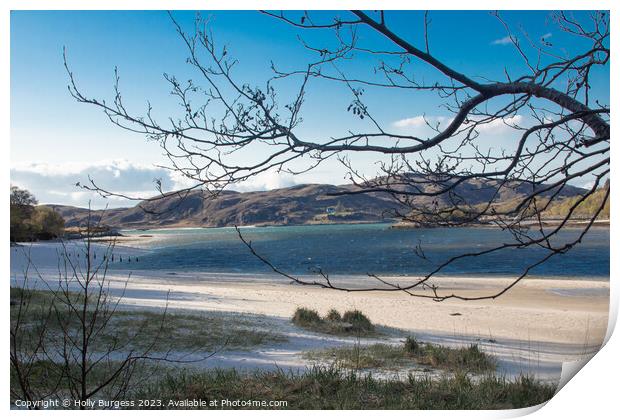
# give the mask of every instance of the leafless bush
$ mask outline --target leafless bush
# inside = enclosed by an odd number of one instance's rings
[[[172,357],[173,348],[162,352],[159,345],[166,320],[167,306],[158,318],[159,325],[146,341],[143,333],[150,319],[136,322],[129,332],[117,327],[118,310],[124,296],[128,278],[119,295],[113,297],[108,271],[114,244],[113,240],[102,249],[94,247],[89,232],[94,230],[89,216],[82,247],[69,247],[63,242],[59,259],[57,280],[51,280],[40,273],[28,255],[22,280],[15,279],[11,293],[10,354],[11,376],[11,398],[32,402],[53,398],[80,401],[79,408],[87,408],[86,401],[101,398],[111,402],[125,399],[135,381],[148,379],[150,370],[145,369],[145,362],[189,362],[201,360],[211,356],[188,358],[189,355]]]

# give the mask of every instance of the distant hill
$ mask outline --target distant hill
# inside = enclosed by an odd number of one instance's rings
[[[610,188],[608,180],[603,187],[598,189],[589,196],[575,208],[571,216],[577,219],[591,219],[597,210],[604,204],[602,211],[598,214],[598,219],[610,219],[610,199],[603,203],[607,189]],[[571,208],[574,207],[581,197],[580,196],[569,197],[559,201],[550,207],[543,215],[549,218],[563,218],[567,216]]]
[[[389,194],[383,193],[354,194],[334,196],[333,194],[357,192],[359,188],[353,185],[306,184],[292,187],[258,192],[224,191],[216,197],[210,197],[199,191],[192,192],[182,199],[175,195],[151,203],[144,202],[134,207],[106,210],[102,218],[102,223],[115,228],[196,227],[218,227],[238,225],[300,225],[304,224],[390,222],[395,220],[394,211],[406,212],[406,208]],[[498,181],[473,179],[462,183],[455,191],[473,205],[491,200]],[[65,219],[67,227],[85,225],[88,214],[88,209],[61,205],[49,205]],[[498,203],[514,200],[532,192],[532,185],[528,183],[514,183],[509,187],[502,187],[496,199]],[[416,197],[416,204],[422,206],[446,203],[446,197]],[[569,198],[582,194],[585,190],[575,187],[567,187],[562,191],[561,198]],[[98,217],[102,211],[94,211],[93,215]],[[145,212],[140,205],[153,212]]]
[[[248,192],[224,191],[218,196],[213,198],[199,191],[193,192],[181,199],[177,196],[172,196],[149,203],[144,202],[134,207],[108,210],[103,214],[102,223],[118,228],[177,227],[186,227],[195,226],[216,227],[238,225],[293,225],[319,223],[327,223],[376,222],[393,220],[387,212],[394,209],[403,209],[389,195],[383,194],[340,196],[330,196],[329,194],[350,190],[350,187],[341,187],[330,185],[301,185],[293,187],[260,192]],[[60,205],[48,205],[63,216],[67,226],[85,225],[88,215],[87,209]],[[94,210],[93,215],[98,217],[102,212]],[[140,205],[155,213],[145,212]]]

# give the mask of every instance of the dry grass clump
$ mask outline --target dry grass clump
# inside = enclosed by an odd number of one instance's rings
[[[358,310],[350,310],[345,312],[341,315],[336,309],[331,309],[325,317],[321,317],[317,311],[302,307],[296,310],[292,318],[292,322],[297,326],[314,331],[330,334],[339,335],[349,335],[366,336],[374,334],[375,330],[374,326],[367,316]]]
[[[309,351],[305,354],[309,359],[327,361],[343,368],[358,369],[378,368],[383,369],[400,369],[405,366],[414,364],[427,366],[451,372],[480,373],[486,373],[495,371],[496,363],[493,357],[481,351],[476,344],[460,348],[454,348],[428,343],[420,343],[413,337],[408,337],[402,346],[377,343],[377,344],[340,347]]]

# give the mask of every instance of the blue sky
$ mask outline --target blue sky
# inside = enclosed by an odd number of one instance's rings
[[[111,124],[103,113],[91,106],[77,103],[67,92],[67,78],[62,61],[62,48],[66,47],[70,65],[80,86],[90,96],[111,99],[114,66],[118,66],[123,94],[129,108],[139,113],[146,109],[146,99],[150,100],[158,116],[179,115],[177,106],[168,94],[169,88],[162,76],[163,72],[201,82],[185,61],[187,53],[166,12],[160,11],[12,11],[11,16],[11,178],[13,183],[31,189],[41,201],[84,205],[93,197],[75,187],[76,181],[84,181],[89,174],[111,190],[147,194],[153,191],[152,179],[162,177],[166,188],[183,186],[183,180],[152,165],[165,162],[157,145],[146,142],[141,135],[125,131]],[[202,16],[211,16],[212,30],[217,42],[227,44],[231,55],[239,59],[237,78],[258,85],[270,76],[270,60],[283,69],[294,69],[315,56],[300,46],[298,35],[316,45],[331,45],[334,35],[329,31],[302,31],[253,11],[215,12],[203,11]],[[507,35],[501,24],[487,12],[431,12],[431,53],[468,75],[501,79],[505,68],[514,74],[524,73],[523,62],[511,46],[501,40]],[[352,98],[348,91],[318,82],[311,91],[303,113],[305,121],[300,133],[312,139],[322,139],[327,134],[342,133],[360,122],[345,111]],[[441,101],[433,95],[418,95],[370,90],[366,95],[370,108],[382,122],[408,130],[415,129],[416,116],[425,115],[441,117],[448,114],[439,107]],[[558,48],[577,51],[580,45],[557,29],[544,11],[503,12],[504,17],[520,37],[526,31],[534,41],[544,36]],[[333,161],[310,173],[297,177],[267,174],[243,185],[239,189],[264,189],[304,182],[344,183],[345,170]],[[387,12],[388,23],[408,40],[419,46],[423,41],[423,12]],[[609,69],[593,75],[594,95],[603,102],[609,102]],[[363,56],[349,64],[348,71],[366,75],[376,62],[375,58]],[[381,47],[385,41],[362,29],[359,36],[366,47]],[[358,165],[368,174],[373,174],[376,155],[359,157]],[[183,27],[191,29],[195,12],[173,12]],[[499,130],[493,140],[510,145],[514,134]],[[437,74],[421,65],[415,72],[418,78],[431,79]],[[282,98],[293,96],[293,83],[279,85]],[[347,16],[347,12],[325,12],[325,16],[336,14]],[[120,201],[111,201],[110,206],[125,205]],[[97,198],[95,206],[104,204]]]

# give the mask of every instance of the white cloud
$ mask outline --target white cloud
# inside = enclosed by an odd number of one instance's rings
[[[543,35],[542,34],[541,39],[546,40],[554,35],[551,33],[547,33]]]
[[[280,172],[274,170],[270,170],[259,174],[245,181],[232,186],[231,189],[242,192],[253,191],[263,191],[288,187],[296,185],[295,177],[288,173]]]
[[[426,124],[424,117],[420,115],[395,121],[393,124],[396,127],[400,128],[425,126]]]
[[[522,115],[515,115],[510,117],[502,119],[494,119],[487,123],[481,123],[476,126],[476,130],[479,132],[490,133],[496,134],[502,132],[513,130],[513,126],[517,126],[521,124],[524,119]]]
[[[428,127],[429,123],[433,127],[439,123],[440,125],[451,119],[441,116],[433,116],[419,115],[411,117],[398,120],[393,122],[392,125],[397,128],[421,128]]]
[[[106,199],[93,192],[83,189],[75,184],[89,185],[89,177],[93,179],[98,186],[112,192],[132,197],[147,198],[158,194],[155,181],[160,179],[163,191],[171,191],[195,186],[197,182],[188,178],[177,172],[151,165],[136,164],[126,160],[117,160],[86,163],[80,162],[53,164],[37,162],[27,162],[15,164],[11,169],[11,184],[27,189],[33,193],[42,204],[61,204],[87,207],[90,203],[93,208],[128,206],[136,205],[135,201],[113,196]],[[242,191],[257,191],[288,187],[297,184],[292,175],[273,170],[258,175],[242,183],[232,186],[231,189]]]
[[[512,36],[508,35],[507,36],[495,40],[490,43],[493,45],[507,45],[513,43],[513,39]]]
[[[412,128],[427,127],[427,123],[434,127],[437,125],[439,129],[445,129],[453,120],[453,118],[444,116],[416,116],[399,120],[392,123],[392,125],[398,128]],[[486,123],[479,123],[476,128],[477,131],[487,133],[492,133],[494,134],[512,129],[512,126],[518,125],[522,123],[524,119],[522,115],[516,115],[502,119],[494,119]],[[464,128],[471,125],[476,121],[480,121],[481,117],[471,117],[469,123],[462,126]]]
[[[595,182],[594,180],[589,180],[587,181],[583,181],[579,187],[586,189],[590,189],[594,186]]]
[[[37,162],[28,162],[15,164],[11,169],[11,183],[31,191],[41,203],[87,206],[89,199],[94,207],[106,206],[135,205],[135,202],[120,198],[110,197],[106,200],[96,194],[81,188],[75,184],[90,185],[89,177],[95,181],[98,186],[107,190],[133,197],[148,197],[156,195],[155,180],[161,180],[163,190],[174,190],[188,186],[182,178],[168,170],[150,165],[137,164],[123,159],[118,160],[93,162],[72,162],[60,164],[53,164]]]
[[[136,164],[124,159],[109,160],[90,162],[64,162],[61,164],[52,164],[44,162],[22,162],[13,164],[11,170],[37,173],[48,176],[78,175],[85,172],[92,171],[106,170],[112,173],[136,169],[141,170],[150,170],[155,167],[152,165]]]
[[[169,176],[172,183],[173,183],[173,187],[171,189],[175,190],[179,190],[187,188],[191,188],[193,186],[197,184],[197,181],[187,177],[181,173],[176,171],[168,171]]]

